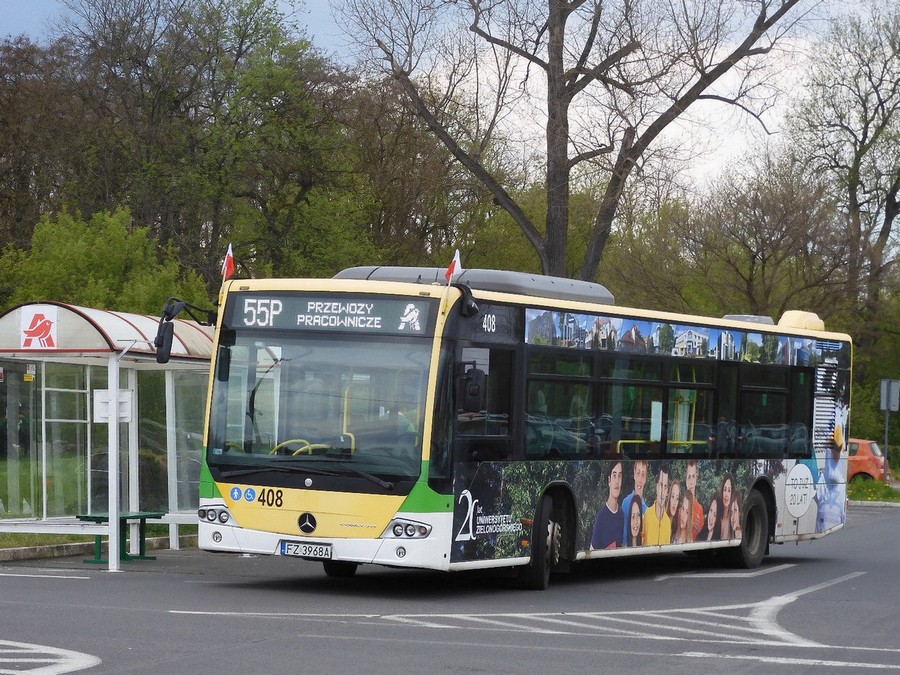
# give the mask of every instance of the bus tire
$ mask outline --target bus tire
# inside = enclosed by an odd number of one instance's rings
[[[733,550],[734,561],[737,566],[749,569],[759,567],[767,550],[769,528],[768,511],[766,501],[758,490],[752,490],[744,501],[741,544]]]
[[[551,570],[559,560],[560,542],[561,538],[559,525],[552,520],[553,506],[553,498],[549,495],[544,495],[540,502],[533,522],[531,562],[520,570],[520,580],[524,588],[535,590],[544,590],[548,587]]]
[[[334,578],[350,578],[354,576],[358,567],[358,563],[354,562],[327,560],[323,562],[323,568],[327,576]]]

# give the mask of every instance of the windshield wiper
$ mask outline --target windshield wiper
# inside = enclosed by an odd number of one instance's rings
[[[289,464],[280,463],[292,460],[279,460],[279,463],[248,465],[244,468],[221,471],[220,478],[228,478],[270,471],[276,472],[303,473],[331,476],[339,476],[338,472],[309,467],[307,463]],[[363,478],[387,490],[393,490],[394,484],[379,477],[364,471],[344,462],[338,462],[338,467]]]
[[[349,471],[374,483],[387,490],[393,490],[394,486],[393,482],[385,481],[379,477],[342,462],[339,466]]]
[[[299,473],[307,473],[321,475],[333,476],[338,475],[331,471],[313,468],[306,466],[296,465],[272,464],[258,464],[250,465],[245,468],[221,471],[220,476],[226,478],[265,472],[272,471],[276,472]]]

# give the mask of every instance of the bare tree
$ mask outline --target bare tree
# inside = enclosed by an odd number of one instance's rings
[[[368,45],[403,87],[413,107],[456,158],[490,190],[495,201],[510,214],[537,252],[545,273],[594,279],[628,180],[666,129],[698,101],[713,100],[735,105],[752,115],[759,115],[772,100],[763,69],[765,58],[792,25],[785,22],[799,0],[344,0],[341,14],[351,22],[361,44]],[[507,188],[481,159],[499,136],[509,148],[515,135],[527,147],[542,135],[547,201],[544,223],[530,217]],[[605,189],[590,227],[591,234],[578,271],[566,269],[570,182],[574,172],[587,171],[589,163],[604,176]]]
[[[653,210],[648,199],[635,210],[626,202],[621,210],[621,222],[601,267],[603,278],[621,304],[712,315],[743,314],[767,315],[777,319],[788,309],[813,310],[835,325],[846,319],[851,302],[846,293],[847,242],[830,183],[788,150],[767,147],[754,151],[747,160],[726,170],[709,189],[688,198],[675,192],[664,193]]]
[[[828,35],[815,49],[805,94],[793,115],[796,146],[805,150],[810,164],[831,180],[844,216],[848,242],[848,294],[857,301],[863,320],[857,334],[863,344],[874,339],[875,323],[882,304],[883,290],[898,257],[895,227],[898,221],[900,188],[900,10],[896,5],[875,1],[865,5],[863,15],[835,19]]]
[[[707,293],[713,295],[722,313],[747,313],[771,316],[776,319],[789,309],[813,310],[826,319],[847,314],[848,304],[846,296],[847,241],[828,181],[808,169],[805,162],[792,155],[767,149],[742,169],[727,172],[710,195],[695,205],[675,227],[693,268],[695,279],[702,279]]]

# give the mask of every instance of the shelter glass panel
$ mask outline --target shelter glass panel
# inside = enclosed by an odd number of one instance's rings
[[[170,499],[170,506],[174,511],[195,510],[199,507],[199,487],[204,418],[204,408],[196,402],[205,400],[208,383],[208,375],[206,371],[174,372],[177,475],[177,504]]]
[[[90,422],[91,438],[87,472],[88,476],[89,496],[88,512],[104,512],[108,510],[108,425],[104,423],[96,423]],[[91,389],[106,389],[108,381],[106,368],[89,368],[89,380]]]
[[[41,515],[43,498],[43,485],[41,472],[37,421],[41,418],[40,384],[41,370],[38,363],[10,360],[0,362],[0,466],[0,517],[24,517]]]
[[[88,427],[86,420],[79,421],[46,421],[47,476],[46,480],[47,494],[47,517],[72,515],[83,512],[87,506],[87,463],[88,445],[87,441]]]
[[[167,510],[168,499],[167,460],[166,389],[165,372],[138,371],[138,417],[139,421],[138,436],[139,504],[141,509],[150,511]]]

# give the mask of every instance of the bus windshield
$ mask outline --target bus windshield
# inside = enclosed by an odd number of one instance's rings
[[[374,476],[416,477],[420,470],[427,376],[431,350],[430,340],[419,337],[393,338],[304,334],[293,332],[268,332],[262,335],[239,333],[221,344],[213,387],[208,464],[232,475],[257,468],[322,472],[331,475],[368,473]]]

